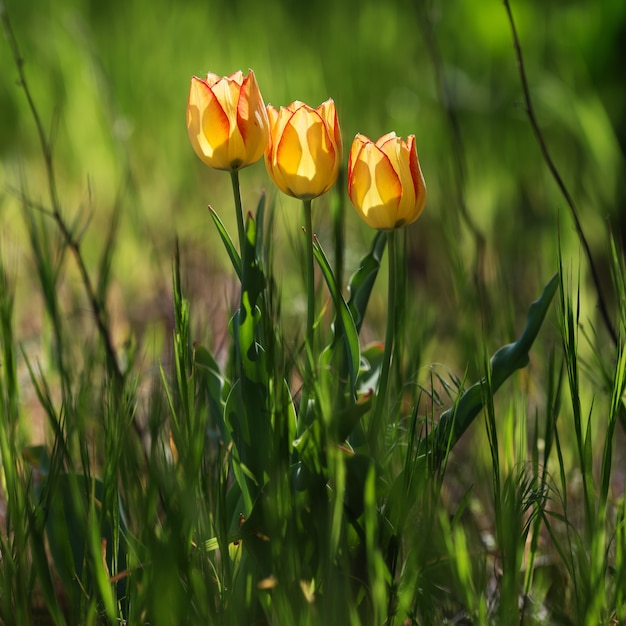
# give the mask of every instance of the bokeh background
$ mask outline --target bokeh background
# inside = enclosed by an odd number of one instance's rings
[[[346,153],[357,131],[374,138],[394,129],[399,135],[415,134],[430,197],[423,218],[409,230],[410,260],[409,292],[429,363],[444,363],[459,373],[479,365],[485,334],[489,351],[515,338],[525,317],[527,306],[557,268],[559,234],[565,264],[575,280],[581,267],[583,317],[598,327],[596,300],[568,210],[544,163],[526,116],[509,24],[502,3],[495,0],[311,0],[302,3],[285,0],[185,0],[4,0],[42,120],[52,137],[59,192],[66,216],[86,224],[82,244],[87,263],[96,269],[116,205],[120,210],[109,302],[119,343],[132,335],[151,360],[163,347],[171,314],[170,265],[176,236],[181,240],[183,267],[195,318],[205,323],[203,342],[218,342],[211,318],[228,305],[231,269],[206,208],[211,203],[234,234],[235,224],[229,176],[206,168],[191,150],[184,125],[189,76],[254,69],[266,102],[281,106],[297,99],[315,106],[331,96],[337,104]],[[610,284],[607,259],[609,226],[621,242],[626,232],[626,191],[624,157],[626,146],[626,4],[621,0],[512,0],[537,115],[553,157],[579,207],[581,219],[606,285]],[[0,47],[0,245],[17,278],[20,340],[36,340],[43,323],[28,257],[21,196],[46,207],[47,187],[41,149],[5,38]],[[274,240],[278,276],[284,275],[284,313],[296,319],[302,305],[298,275],[293,278],[294,239],[299,229],[299,203],[272,191],[262,162],[241,172],[245,208],[254,209],[261,189],[268,189],[279,212]],[[354,269],[373,236],[346,205],[346,273]],[[347,194],[341,186],[314,204],[315,228],[331,249],[329,207]],[[382,271],[372,307],[370,337],[382,336],[385,285]]]

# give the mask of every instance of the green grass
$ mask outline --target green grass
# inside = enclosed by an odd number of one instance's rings
[[[0,621],[9,624],[440,624],[609,624],[626,622],[626,545],[624,483],[626,269],[624,260],[619,112],[624,96],[614,86],[620,63],[611,63],[626,16],[620,2],[605,2],[604,22],[579,6],[513,5],[529,86],[521,88],[506,8],[482,3],[313,3],[294,10],[285,3],[187,3],[173,11],[166,3],[114,2],[105,9],[75,0],[54,4],[39,0],[36,12],[18,2],[5,2],[3,16],[0,210],[0,448],[4,516],[0,536]],[[298,98],[316,105],[331,95],[338,104],[346,152],[353,134],[415,133],[430,195],[424,216],[388,248],[385,235],[367,231],[349,207],[344,182],[313,204],[316,326],[309,355],[305,352],[305,248],[298,205],[270,190],[261,165],[240,174],[247,229],[242,259],[229,234],[237,232],[227,174],[207,171],[187,144],[183,117],[190,74],[254,68],[266,100],[279,105]],[[384,357],[381,343],[388,318],[396,341],[383,403],[375,397]],[[393,248],[398,303],[394,311],[386,309],[388,253]],[[550,148],[548,158],[538,148],[520,102],[534,105],[539,138]],[[302,376],[310,371],[308,413],[300,408]],[[30,428],[35,415],[44,421],[44,437]]]

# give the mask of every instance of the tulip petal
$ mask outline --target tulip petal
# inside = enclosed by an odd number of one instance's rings
[[[392,140],[394,140],[398,138],[395,132],[393,131],[391,132],[386,134],[379,138],[376,142],[376,146],[381,147],[388,142]]]
[[[227,115],[212,90],[205,81],[196,77],[192,77],[187,110],[187,122],[189,137],[195,151],[201,159],[211,167],[223,167],[224,163],[221,158],[224,152],[228,150],[228,142],[230,131],[230,123]]]
[[[224,150],[216,154],[215,158],[223,162],[222,169],[236,169],[240,167],[245,160],[246,152],[244,139],[240,131],[240,127],[237,123],[236,114],[240,100],[241,86],[236,80],[231,80],[230,77],[222,79],[213,85],[212,90],[223,109],[227,114],[229,125],[229,137]],[[209,137],[211,133],[211,127],[205,127],[205,132]],[[240,72],[233,75],[238,79]]]
[[[399,137],[395,136],[387,136],[386,141],[379,140],[377,143],[382,151],[388,156],[400,180],[402,189],[402,195],[397,208],[396,223],[397,228],[412,222],[417,218],[414,217],[416,201],[415,188],[410,167],[410,156],[408,144]]]
[[[275,171],[277,176],[276,181],[280,189],[290,195],[298,197],[299,185],[297,179],[301,161],[303,156],[303,151],[299,136],[297,132],[291,125],[287,125],[280,137],[275,153]],[[282,180],[282,184],[278,182]]]
[[[314,171],[314,175],[311,180],[312,184],[312,191],[317,196],[327,191],[335,183],[338,173],[338,161],[337,150],[329,132],[329,128],[320,117],[307,131],[306,136],[308,151],[313,162]]]
[[[361,135],[356,135],[351,148],[348,164],[348,193],[355,208],[367,224],[375,228],[385,230],[395,229],[414,222],[421,214],[426,204],[426,189],[415,146],[415,138],[412,134],[405,141],[392,132],[381,137],[375,144],[369,139]]]
[[[267,170],[274,183],[286,194],[302,199],[312,199],[326,192],[336,181],[340,167],[341,137],[333,101],[329,100],[316,110],[301,102],[296,101],[278,111],[272,106],[267,107],[270,130],[270,136],[265,156]]]
[[[427,199],[427,193],[425,181],[420,165],[415,144],[415,136],[409,136],[410,162],[410,166],[411,174],[414,185],[416,201],[416,214],[413,221],[417,220],[422,213],[425,207]]]
[[[351,199],[353,198],[353,193],[352,189],[357,179],[353,175],[353,171],[358,160],[359,160],[361,152],[365,145],[372,143],[370,139],[358,133],[353,141],[349,155],[348,164],[348,193]],[[356,194],[353,202],[356,202]]]
[[[244,80],[243,73],[240,69],[232,74],[228,77],[226,78],[230,81],[235,83],[240,86],[242,85]],[[251,70],[249,70],[250,74]]]
[[[415,146],[415,135],[410,135],[406,142],[391,132],[376,143],[389,157],[400,179],[402,186],[402,197],[398,206],[397,227],[408,224],[417,220],[424,209],[426,201],[425,184],[419,163]]]
[[[396,167],[402,182],[403,190],[403,194],[398,211],[398,219],[403,220],[403,224],[409,224],[417,220],[423,211],[426,202],[425,183],[419,164],[415,144],[415,138],[413,134],[407,138],[407,142],[402,141],[401,146],[398,152],[398,159]]]
[[[270,130],[272,133],[279,115],[277,109],[271,105],[268,105],[266,108]]]
[[[269,126],[269,135],[265,153],[265,159],[268,170],[273,160],[275,132],[274,131],[278,117],[278,111],[272,105],[268,105],[266,108]]]
[[[340,129],[334,101],[331,98],[318,107],[317,111],[325,122],[333,141],[336,152],[336,160],[338,164],[343,160],[343,147]]]
[[[380,229],[395,229],[397,208],[402,196],[402,187],[401,182],[387,155],[373,143],[364,141],[352,161],[352,167],[349,177],[349,192],[351,200],[366,222],[372,227]]]
[[[242,139],[246,161],[250,163],[255,162],[262,157],[267,145],[269,133],[269,124],[266,109],[253,71],[250,70],[248,76],[243,80],[237,105],[237,121],[236,126]]]
[[[333,171],[335,164],[335,150],[324,121],[317,112],[304,105],[295,111],[285,126],[276,151],[276,162],[282,178],[287,182],[288,193],[299,198],[312,198],[322,194],[335,182],[336,175],[333,179]]]
[[[209,72],[205,80],[192,77],[187,110],[187,123],[190,140],[195,151],[206,164],[217,169],[234,170],[254,163],[262,157],[267,144],[269,132],[269,124],[265,106],[253,73],[251,69],[245,79],[241,70],[228,77],[221,77]]]
[[[211,73],[213,72],[208,72],[205,81],[208,86],[211,87],[216,83],[221,80],[222,80],[223,77],[217,74]]]

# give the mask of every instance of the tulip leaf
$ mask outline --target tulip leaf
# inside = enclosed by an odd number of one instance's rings
[[[335,335],[332,345],[343,338],[347,362],[347,366],[350,384],[350,390],[353,398],[356,394],[356,381],[360,359],[360,349],[357,329],[349,308],[344,299],[329,262],[318,240],[314,236],[314,255],[319,265],[335,304],[336,314],[336,322]]]
[[[373,404],[373,393],[369,392],[360,396],[356,401],[337,413],[333,418],[337,425],[338,441],[347,440],[352,433],[362,417],[370,410]]]
[[[193,364],[195,376],[195,383],[197,401],[204,403],[208,408],[210,419],[218,426],[220,438],[226,443],[230,441],[230,436],[226,429],[223,417],[225,405],[225,399],[229,391],[229,384],[221,375],[217,364],[211,353],[201,345],[195,344],[193,350]]]
[[[364,498],[367,478],[369,474],[374,468],[374,460],[369,455],[359,454],[354,455],[346,455],[344,460],[346,472],[346,485],[344,497],[344,506],[352,519],[357,519],[363,514],[365,506],[365,502]]]
[[[375,342],[363,347],[361,354],[361,368],[359,374],[357,391],[361,393],[371,393],[378,387],[378,380],[382,367],[384,352],[384,344],[380,342]]]
[[[530,305],[525,327],[516,342],[501,347],[492,357],[490,363],[490,382],[484,378],[473,385],[462,394],[454,406],[443,413],[432,433],[422,444],[420,452],[433,455],[433,467],[438,468],[444,460],[447,450],[453,447],[485,405],[485,394],[489,392],[493,393],[517,370],[526,366],[529,361],[529,351],[537,336],[559,284],[557,272],[544,288],[539,298]]]
[[[233,472],[248,513],[251,510],[253,499],[250,493],[249,483],[246,478],[246,472],[242,466],[245,461],[242,457],[251,446],[251,436],[249,426],[249,422],[246,418],[245,413],[245,407],[243,403],[241,387],[240,381],[236,381],[232,387],[229,395],[227,399],[224,411],[226,424],[230,427],[232,439],[235,445],[235,450],[231,452]]]
[[[297,439],[293,441],[293,448],[298,454],[300,460],[297,465],[296,487],[305,474],[307,479],[311,476],[322,475],[325,463],[324,454],[324,435],[319,420],[314,420]]]
[[[216,212],[211,206],[209,210],[223,243],[230,258],[236,273],[240,281],[242,280],[241,258],[234,245],[226,228]]]
[[[269,406],[269,378],[264,348],[257,339],[261,332],[263,299],[261,295],[265,285],[265,279],[256,254],[257,231],[255,221],[252,216],[248,215],[243,255],[242,276],[242,288],[240,308],[232,319],[232,329],[236,350],[238,381],[233,387],[226,404],[225,415],[242,465],[249,477],[253,477],[251,487],[258,489],[263,485],[269,465],[271,424]]]
[[[261,203],[260,208],[261,214],[255,219],[249,213],[246,221],[246,234],[242,259],[242,303],[246,293],[249,306],[252,312],[257,309],[259,304],[258,300],[266,285],[266,281],[261,264],[260,257],[257,253],[257,242],[260,231],[258,230],[259,224],[258,217],[263,218],[263,206]]]
[[[352,315],[357,331],[360,332],[371,293],[374,283],[381,265],[381,260],[386,246],[387,238],[386,233],[379,230],[373,240],[370,252],[362,259],[359,267],[350,280],[348,286],[349,293],[348,306]]]

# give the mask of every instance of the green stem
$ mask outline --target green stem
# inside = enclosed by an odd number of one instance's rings
[[[391,231],[387,233],[388,253],[388,267],[389,271],[388,284],[387,324],[383,359],[381,372],[374,410],[369,429],[370,448],[375,457],[378,449],[380,433],[382,426],[382,421],[388,393],[390,369],[393,351],[395,334],[396,306],[396,231]]]
[[[305,344],[305,364],[303,386],[300,404],[300,412],[301,420],[298,422],[304,426],[310,421],[307,417],[307,413],[308,403],[312,385],[312,366],[315,318],[315,295],[314,272],[313,241],[312,212],[312,200],[303,200],[305,225],[306,257],[306,279],[307,301],[307,320]]]
[[[306,339],[309,350],[312,350],[315,318],[315,296],[314,273],[313,242],[312,213],[312,204],[311,200],[304,200],[305,229],[306,233],[306,271],[307,293],[307,332]]]
[[[243,256],[245,241],[245,232],[242,206],[238,170],[234,170],[230,172],[236,211],[238,231],[239,236],[240,252],[243,261]]]

